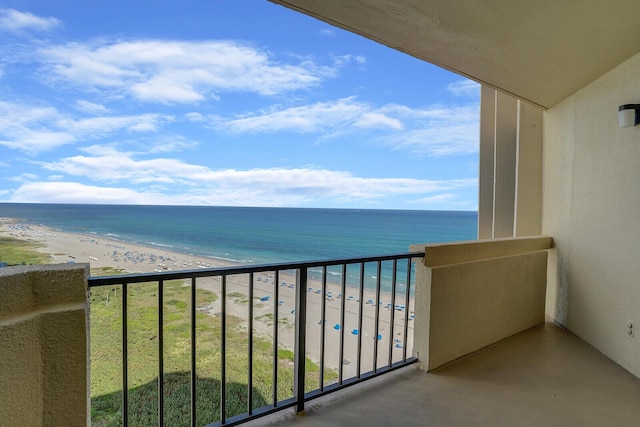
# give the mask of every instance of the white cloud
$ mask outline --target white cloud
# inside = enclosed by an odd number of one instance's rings
[[[62,145],[73,143],[76,139],[72,134],[63,129],[58,128],[55,123],[64,117],[54,108],[43,106],[30,106],[0,101],[0,146],[21,150],[29,154],[35,154],[42,151],[46,151]]]
[[[477,153],[479,149],[479,105],[467,107],[435,107],[428,109],[410,111],[410,115],[418,118],[419,125],[397,133],[376,138],[375,141],[400,150],[407,150],[419,155],[433,156],[468,155]]]
[[[308,59],[296,64],[288,64],[277,61],[265,51],[242,43],[229,41],[179,41],[141,40],[106,42],[89,44],[75,43],[45,48],[39,51],[41,58],[54,78],[93,89],[127,95],[144,101],[166,103],[195,103],[208,99],[218,99],[219,93],[227,91],[257,93],[261,95],[273,95],[293,90],[304,89],[317,85],[323,80],[335,76],[337,71],[334,67],[318,65]]]
[[[36,182],[23,185],[10,194],[11,201],[17,203],[29,203],[33,202],[42,203],[83,203],[118,204],[150,204],[161,203],[164,199],[165,205],[170,200],[160,194],[148,194],[125,188],[92,186],[73,182]]]
[[[139,191],[121,187],[110,187],[90,185],[74,182],[38,182],[23,185],[14,191],[0,191],[0,196],[7,196],[12,203],[70,203],[93,204],[118,204],[173,205],[200,205],[255,206],[275,206],[273,196],[266,197],[259,192],[251,189],[243,189],[232,191],[212,188],[205,191],[167,195],[155,190],[147,191]],[[282,198],[284,205],[288,203],[295,204],[296,197]]]
[[[8,178],[9,181],[19,182],[21,183],[34,181],[39,179],[38,175],[31,173],[22,173],[21,175]]]
[[[185,117],[188,121],[193,122],[202,122],[206,121],[206,120],[205,116],[198,112],[190,112],[185,114]]]
[[[447,90],[456,96],[464,96],[471,97],[479,99],[480,95],[480,84],[471,80],[466,79],[458,81],[452,83],[447,86]]]
[[[403,123],[399,120],[380,113],[375,113],[364,113],[354,124],[355,126],[365,128],[390,128],[398,130],[402,130],[404,127]]]
[[[197,147],[200,143],[188,139],[181,135],[177,135],[166,133],[154,136],[146,139],[138,139],[137,143],[142,144],[142,149],[144,154],[163,153],[178,152],[187,150],[191,150]]]
[[[332,29],[328,28],[325,28],[321,30],[319,34],[322,36],[327,37],[334,37],[336,36],[336,32]]]
[[[171,116],[156,114],[145,114],[129,116],[107,116],[76,119],[62,113],[55,108],[46,106],[36,106],[0,101],[0,146],[16,149],[32,155],[51,150],[63,145],[74,143],[80,139],[96,139],[120,131],[125,131],[139,133],[155,132],[161,126],[174,120]]]
[[[164,204],[170,198],[170,203],[203,204],[231,203],[235,205],[286,206],[315,202],[322,199],[373,201],[400,195],[427,196],[435,192],[450,191],[477,186],[477,179],[431,180],[404,178],[368,178],[353,176],[350,172],[311,168],[278,168],[242,170],[232,169],[213,170],[205,166],[189,164],[179,160],[163,158],[136,159],[134,154],[121,152],[111,147],[95,147],[86,149],[94,155],[70,157],[43,165],[45,169],[68,176],[75,176],[109,184],[110,191],[120,187],[113,185],[121,185],[123,189],[132,184],[138,186],[137,192],[146,194],[143,200]],[[165,190],[161,194],[156,191],[159,185]],[[34,193],[34,188],[27,187],[29,195]],[[23,187],[21,195],[27,194]],[[90,197],[86,203],[92,203]],[[46,187],[53,190],[57,187]]]
[[[84,100],[76,100],[76,107],[78,110],[87,114],[105,114],[109,112],[109,109],[104,106],[100,104],[94,103]]]
[[[84,149],[92,155],[86,156],[77,156],[61,159],[60,161],[44,164],[45,169],[70,175],[87,177],[93,180],[111,182],[122,181],[150,183],[155,182],[187,183],[186,179],[190,177],[196,177],[200,174],[206,173],[208,169],[202,166],[189,165],[179,160],[162,158],[156,159],[135,161],[132,157],[133,153],[122,153],[111,147],[94,146]]]
[[[225,118],[218,116],[211,117],[211,126],[217,130],[234,134],[250,134],[284,132],[315,133],[321,138],[327,139],[341,136],[352,135],[359,130],[362,140],[366,136],[370,136],[369,140],[397,149],[410,151],[420,155],[439,156],[477,153],[479,146],[479,107],[477,103],[470,106],[431,106],[424,108],[412,108],[404,105],[390,104],[377,108],[367,103],[357,101],[354,96],[337,100],[287,108],[275,108],[248,115]],[[376,130],[375,136],[365,133]]]
[[[343,67],[352,62],[354,62],[359,65],[362,65],[366,63],[366,57],[362,55],[355,55],[347,54],[345,55],[335,55],[332,57],[336,67]]]
[[[214,117],[213,126],[218,129],[232,133],[268,133],[288,131],[302,133],[324,132],[341,128],[345,128],[359,119],[370,108],[366,104],[357,102],[353,96],[335,101],[321,102],[314,104],[282,109],[275,108],[265,111],[261,111],[257,114],[252,114],[229,119]]]
[[[12,9],[0,9],[0,30],[16,33],[20,33],[31,30],[34,31],[49,31],[61,25],[58,19],[51,17],[42,17],[26,12],[22,12]]]
[[[59,120],[57,124],[61,128],[67,129],[75,134],[82,134],[93,138],[124,129],[135,132],[154,132],[158,130],[158,125],[173,121],[173,117],[157,114],[141,114],[143,115],[123,116],[109,116],[78,119],[66,118]]]

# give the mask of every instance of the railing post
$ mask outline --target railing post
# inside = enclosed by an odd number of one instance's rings
[[[196,306],[197,302],[196,295],[196,277],[191,277],[191,295],[190,293],[191,300],[190,307],[191,331],[190,335],[191,341],[191,387],[191,427],[196,427],[197,423],[196,404],[197,400],[197,382],[196,359]]]
[[[123,281],[122,286],[122,333],[121,337],[122,343],[122,359],[123,363],[122,370],[122,407],[123,427],[128,427],[128,349],[128,334],[127,305],[128,283]]]
[[[250,417],[253,413],[253,343],[254,299],[254,273],[249,273],[248,296],[248,338],[248,364],[247,371],[248,369],[247,382],[247,412]]]
[[[295,334],[295,350],[294,373],[294,397],[296,401],[296,413],[300,414],[304,412],[305,394],[305,371],[306,349],[305,345],[306,329],[306,302],[307,268],[301,268],[297,270],[296,296],[295,315],[296,313]]]
[[[273,330],[273,372],[272,383],[273,387],[272,392],[272,406],[276,409],[278,402],[278,343],[279,339],[278,337],[279,315],[279,290],[280,270],[274,270],[274,304],[273,311],[274,315]]]
[[[221,312],[220,316],[221,320],[220,354],[220,423],[225,424],[227,419],[226,414],[226,323],[227,311],[226,307],[227,293],[227,275],[221,275]]]
[[[164,423],[164,327],[163,302],[164,282],[161,278],[158,283],[158,362],[158,426],[163,427]]]

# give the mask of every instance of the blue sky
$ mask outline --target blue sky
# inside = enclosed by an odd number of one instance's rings
[[[477,210],[479,86],[453,73],[264,0],[137,1],[0,1],[0,202],[154,204],[404,209]]]

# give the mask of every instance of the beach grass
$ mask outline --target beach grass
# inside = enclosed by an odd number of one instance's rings
[[[91,289],[90,296],[91,421],[93,426],[106,427],[122,425],[122,286],[107,286]],[[158,298],[159,288],[157,282],[128,285],[128,354],[129,426],[158,425],[158,365]],[[163,353],[164,417],[166,426],[190,426],[191,386],[191,320],[190,299],[191,288],[186,281],[174,280],[163,283]],[[208,313],[219,296],[213,292],[198,288],[196,295],[196,401],[197,423],[202,425],[220,421],[221,372],[221,316]],[[247,412],[248,370],[248,338],[246,320],[226,314],[226,390],[225,409],[227,418]],[[274,345],[271,338],[254,330],[253,343],[253,357],[252,410],[271,404],[273,393],[273,364]],[[10,264],[45,264],[51,262],[51,257],[39,251],[42,246],[37,243],[0,236],[2,255],[0,261]],[[289,349],[277,348],[277,401],[293,398],[294,353]],[[306,357],[306,392],[318,388],[320,368],[311,360]],[[122,274],[126,271],[112,267],[91,268],[91,276]],[[249,303],[247,296],[241,293],[231,293],[226,299],[244,305]],[[325,369],[324,384],[336,381],[337,371]],[[264,315],[263,321],[273,321],[272,317]],[[285,326],[286,319],[279,319],[280,326]]]
[[[130,424],[143,426],[157,424],[158,398],[158,283],[129,285],[128,296],[128,320],[129,418]],[[121,425],[121,381],[122,374],[121,349],[121,286],[92,289],[91,295],[91,368],[92,421],[94,425],[104,426]],[[163,291],[165,426],[189,425],[190,417],[190,345],[191,335],[190,312],[190,287],[180,280],[164,282]],[[199,424],[211,423],[220,420],[221,318],[196,310],[196,351],[197,395],[196,406]],[[248,368],[248,338],[245,322],[240,318],[226,315],[226,395],[225,408],[227,417],[247,412]],[[270,339],[254,334],[253,365],[252,410],[270,404],[273,392],[273,344]],[[292,397],[293,381],[293,352],[279,348],[277,392],[278,401]],[[319,379],[319,367],[307,358],[307,387],[309,391],[317,387]],[[196,308],[210,306],[218,297],[214,292],[199,289],[197,293]],[[325,374],[325,382],[336,378],[336,373],[329,370]]]
[[[48,254],[38,251],[45,246],[34,241],[21,240],[6,236],[0,235],[0,262],[10,265],[22,265],[45,264],[50,262],[50,257]]]

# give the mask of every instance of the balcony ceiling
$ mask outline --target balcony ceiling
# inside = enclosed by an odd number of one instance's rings
[[[546,108],[553,106],[636,53],[640,51],[640,1],[635,0],[336,0],[270,0],[358,34],[498,89]]]

